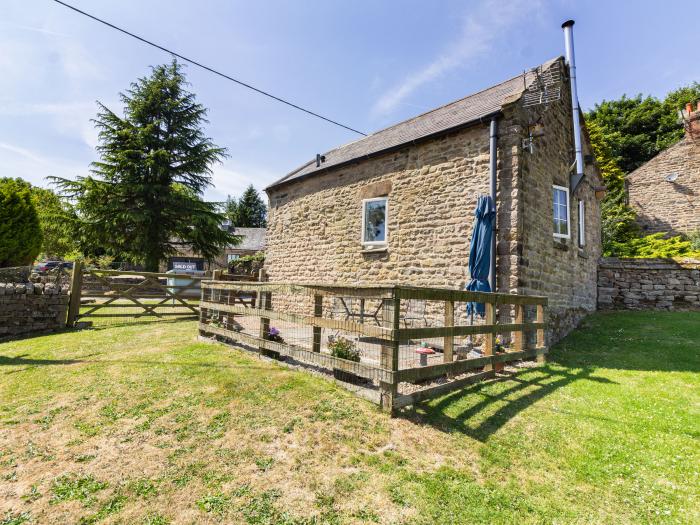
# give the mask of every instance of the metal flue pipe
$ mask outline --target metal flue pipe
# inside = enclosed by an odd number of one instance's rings
[[[489,282],[492,292],[496,292],[496,287],[497,283],[496,276],[497,217],[497,212],[498,208],[496,196],[497,196],[497,116],[491,118],[490,127],[490,135],[489,140],[490,152],[490,193],[496,213],[494,220],[494,227],[491,242],[491,253]]]
[[[580,118],[580,111],[577,93],[576,71],[574,47],[573,34],[573,30],[574,20],[568,20],[562,24],[565,40],[565,55],[570,77],[573,120],[573,128],[575,152],[576,172],[570,179],[570,189],[573,192],[584,177],[584,166],[582,148]]]

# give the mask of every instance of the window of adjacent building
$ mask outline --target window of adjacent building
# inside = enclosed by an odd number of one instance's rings
[[[569,188],[554,185],[553,188],[553,218],[554,238],[570,238],[569,221]]]
[[[586,223],[585,222],[585,202],[582,200],[578,200],[578,241],[579,247],[584,247],[586,243],[585,234]]]
[[[376,247],[386,245],[386,227],[388,219],[388,199],[384,197],[363,200],[362,233],[362,244],[368,247]]]
[[[241,256],[238,254],[227,254],[227,262],[229,263],[239,258]]]

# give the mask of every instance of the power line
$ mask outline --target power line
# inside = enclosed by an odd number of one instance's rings
[[[367,136],[367,134],[326,117],[262,90],[203,64],[195,60],[188,58],[169,49],[157,44],[97,17],[75,7],[60,0],[53,1],[76,12],[92,19],[120,32],[158,49],[163,51],[210,72],[277,101],[328,122],[363,136]]]

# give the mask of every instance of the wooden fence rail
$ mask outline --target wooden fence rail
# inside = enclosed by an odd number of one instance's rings
[[[347,372],[377,383],[377,401],[388,411],[431,396],[431,387],[403,395],[398,392],[399,383],[420,383],[444,376],[451,378],[472,370],[481,369],[478,378],[493,377],[498,366],[503,363],[533,358],[543,362],[546,351],[544,314],[547,303],[546,297],[402,286],[344,286],[333,284],[313,283],[237,282],[204,279],[201,284],[202,294],[199,329],[202,336],[215,337],[257,348],[259,352],[289,357],[307,365]],[[359,362],[336,357],[323,350],[322,330],[334,337],[340,333],[351,334],[356,342],[370,348]],[[406,312],[409,303],[417,301],[442,305],[442,326],[408,327]],[[455,324],[456,303],[484,302],[486,314],[482,324]],[[455,352],[455,338],[482,335],[481,356],[459,359]],[[424,345],[426,339],[442,341],[442,357],[434,355],[431,362],[415,362],[415,348]],[[343,305],[350,299],[360,301],[360,313],[346,309],[346,314],[339,317],[324,310],[324,302],[341,300]],[[289,326],[287,336],[281,341],[272,339],[271,321]],[[511,345],[507,348],[497,343],[497,334],[512,334]],[[247,294],[255,299],[251,302],[236,305],[235,298]],[[470,382],[467,377],[449,383],[457,387]],[[378,304],[374,313],[368,313],[366,305],[369,301]],[[500,319],[514,312],[512,322],[498,322],[500,308]],[[536,316],[527,316],[525,311],[529,306],[536,310]],[[447,386],[432,387],[435,394],[444,392]],[[257,328],[246,327],[245,322],[257,322]]]

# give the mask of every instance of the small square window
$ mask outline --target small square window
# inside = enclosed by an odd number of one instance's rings
[[[238,254],[227,254],[227,262],[229,263],[240,258],[240,255]]]
[[[363,200],[362,209],[363,209],[362,224],[362,245],[369,247],[381,247],[386,245],[387,239],[387,234],[386,230],[388,219],[388,200],[385,196],[381,198],[376,198]]]
[[[555,238],[570,238],[569,221],[569,188],[558,186],[553,186],[553,230]]]

